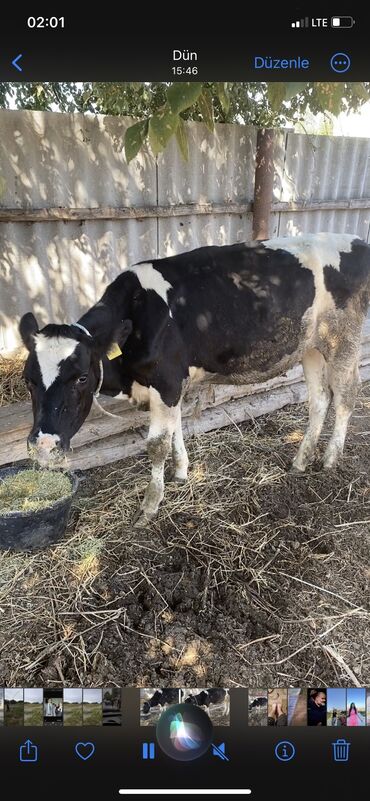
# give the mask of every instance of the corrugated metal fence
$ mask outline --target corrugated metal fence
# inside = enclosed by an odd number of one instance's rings
[[[236,125],[217,125],[214,135],[201,124],[187,123],[191,157],[188,163],[182,161],[174,141],[157,160],[147,151],[142,153],[127,167],[123,151],[124,132],[132,120],[125,118],[19,111],[0,111],[0,183],[4,189],[0,197],[0,348],[11,349],[18,344],[17,323],[22,312],[32,309],[42,325],[51,320],[61,322],[74,320],[99,297],[107,284],[126,266],[139,260],[172,254],[204,244],[223,244],[251,239],[257,129]],[[276,172],[270,235],[325,230],[353,232],[370,241],[370,139],[361,139],[298,135],[281,131],[276,138],[275,161]]]

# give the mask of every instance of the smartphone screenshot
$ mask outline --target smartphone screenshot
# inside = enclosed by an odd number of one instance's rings
[[[165,797],[294,799],[307,792],[319,801],[344,793],[365,794],[370,738],[370,80],[367,10],[327,4],[316,13],[307,6],[222,10],[178,8],[159,14],[63,9],[62,2],[42,16],[36,8],[8,10],[2,19],[0,57],[0,752],[16,796],[107,799]]]

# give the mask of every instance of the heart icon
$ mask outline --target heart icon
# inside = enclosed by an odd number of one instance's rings
[[[92,757],[95,751],[95,745],[91,742],[78,742],[75,746],[75,751],[78,757],[84,761],[85,761]]]

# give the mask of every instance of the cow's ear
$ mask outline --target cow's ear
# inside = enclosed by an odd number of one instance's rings
[[[130,319],[126,319],[120,323],[115,332],[114,337],[114,341],[117,342],[120,347],[122,347],[132,332],[133,328],[133,324]]]
[[[35,347],[34,337],[39,331],[38,323],[34,315],[30,312],[22,316],[21,321],[20,319],[19,329],[22,340],[27,349],[30,351]]]

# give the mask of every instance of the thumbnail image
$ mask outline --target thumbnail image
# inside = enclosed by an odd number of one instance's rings
[[[83,689],[83,726],[102,726],[102,689]]]
[[[83,722],[82,692],[82,688],[73,688],[69,689],[65,688],[63,692],[63,726],[81,726]]]
[[[46,689],[44,692],[44,725],[62,725],[63,721],[63,689]]]
[[[140,690],[140,725],[144,726],[155,725],[163,711],[169,706],[180,702],[180,690],[175,688],[144,688]]]
[[[292,688],[288,688],[288,726],[307,726],[307,693],[306,689]]]
[[[267,718],[268,696],[267,689],[251,689],[248,694],[248,724],[251,726],[263,726],[267,725]]]
[[[307,694],[307,726],[327,726],[327,714],[326,710],[327,698],[327,689],[316,688],[314,689],[308,689]]]
[[[347,726],[366,726],[366,690],[362,688],[347,688]]]
[[[23,689],[19,688],[14,689],[10,688],[6,688],[4,691],[4,722],[6,726],[23,726],[24,720],[24,712]]]
[[[327,725],[333,727],[344,726],[347,724],[346,703],[346,688],[334,688],[327,690]]]
[[[103,721],[103,726],[120,726],[122,722],[121,716],[122,712],[121,707],[122,704],[121,699],[122,698],[121,689],[116,687],[103,688],[103,705],[102,709]]]
[[[4,691],[1,687],[0,690],[0,726],[4,724]]]
[[[288,692],[286,688],[268,689],[268,726],[287,726]]]
[[[225,688],[211,688],[207,689],[197,688],[185,689],[180,691],[180,696],[181,702],[187,703],[199,706],[207,712],[213,724],[226,726],[230,725],[230,699],[229,690]]]
[[[367,689],[367,694],[366,713],[366,725],[369,726],[370,726],[370,689]]]
[[[24,690],[24,725],[29,726],[42,726],[44,721],[43,702],[43,689],[39,688],[28,688]]]

